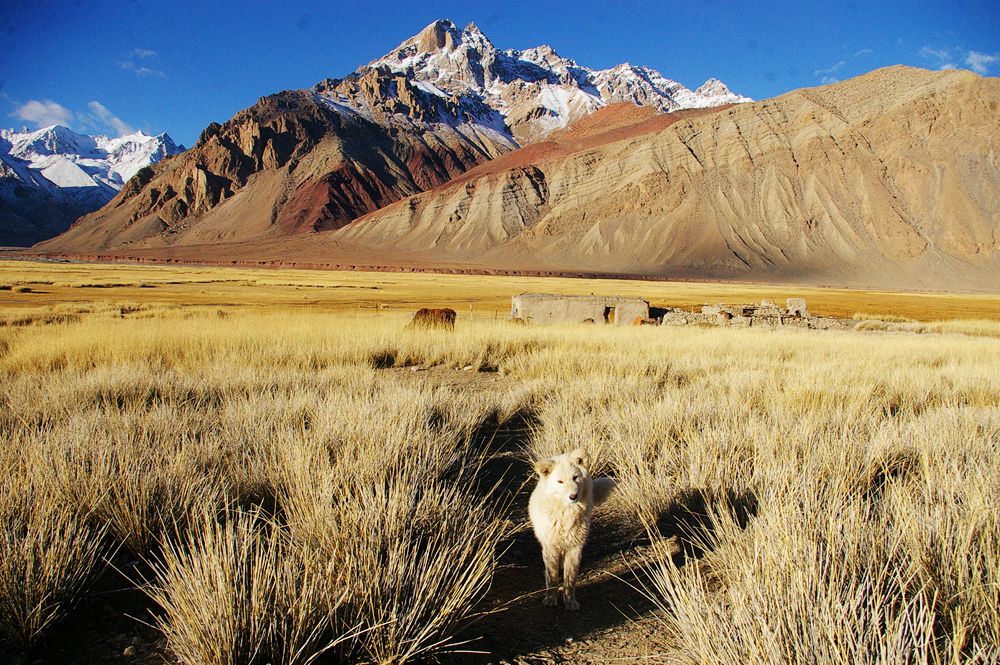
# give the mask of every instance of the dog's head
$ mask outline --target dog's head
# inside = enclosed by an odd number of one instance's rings
[[[568,503],[576,503],[582,499],[586,481],[589,477],[588,468],[590,464],[589,456],[580,447],[570,452],[553,457],[540,460],[535,463],[535,470],[539,477],[539,482],[545,484],[549,493],[555,496],[560,496]]]

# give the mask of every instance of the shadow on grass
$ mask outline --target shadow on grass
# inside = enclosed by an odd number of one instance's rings
[[[757,515],[759,504],[756,496],[749,491],[738,492],[733,490],[715,491],[692,488],[682,492],[675,500],[669,509],[662,514],[654,526],[655,532],[659,537],[668,538],[676,537],[679,547],[673,557],[674,564],[680,567],[690,560],[700,559],[709,551],[716,526],[711,512],[725,511],[729,513],[741,530],[746,528],[753,517]],[[643,544],[649,544],[649,537],[642,538]]]
[[[166,644],[160,631],[152,627],[154,606],[142,590],[136,586],[140,579],[151,579],[151,573],[147,567],[121,551],[97,578],[89,594],[28,653],[7,651],[0,644],[0,662],[15,665],[54,665],[58,663],[72,663],[101,665],[126,664],[159,665],[167,661]]]

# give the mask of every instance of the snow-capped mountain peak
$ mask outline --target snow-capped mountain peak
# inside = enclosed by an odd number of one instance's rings
[[[548,44],[521,50],[514,49],[498,50],[473,22],[461,30],[450,20],[442,19],[434,22],[387,54],[356,71],[354,77],[378,67],[402,75],[417,85],[430,84],[430,90],[458,100],[469,100],[474,107],[484,104],[503,116],[509,136],[522,145],[610,103],[629,102],[667,112],[681,109],[752,101],[732,92],[724,83],[713,78],[694,91],[650,68],[624,63],[605,70],[593,70],[561,55]]]
[[[715,78],[709,78],[706,82],[696,89],[695,93],[700,95],[717,97],[736,96],[725,83]]]
[[[105,185],[116,191],[142,167],[182,151],[166,133],[151,137],[140,131],[133,134],[115,138],[99,135],[92,136],[81,134],[61,125],[54,125],[34,131],[19,132],[12,129],[0,129],[5,155],[23,162],[26,167],[41,172],[58,187],[79,186],[86,180],[90,181],[89,186]],[[48,173],[54,164],[60,164],[60,168]]]
[[[102,144],[99,140],[98,144],[107,154],[112,166],[111,170],[119,175],[123,183],[129,179],[143,167],[161,160],[166,157],[182,151],[166,133],[153,136],[145,134],[141,130],[133,134],[107,140]]]
[[[113,198],[125,183],[143,167],[184,150],[167,135],[149,136],[142,132],[115,138],[100,135],[92,136],[78,133],[64,126],[54,125],[33,131],[8,129],[0,129],[0,207],[6,207],[7,216],[34,220],[25,228],[40,227],[62,230],[77,216],[97,209]],[[26,231],[25,236],[32,241],[55,234],[51,232]]]
[[[462,29],[459,35],[459,44],[467,49],[472,49],[477,51],[483,53],[489,50],[495,50],[495,47],[489,39],[478,27],[474,22],[471,22]]]
[[[13,130],[0,130],[5,139],[11,143],[11,154],[20,158],[30,160],[41,157],[59,154],[72,154],[91,157],[96,156],[97,150],[96,142],[94,137],[78,134],[66,127],[59,125],[53,125],[30,132],[17,132]]]

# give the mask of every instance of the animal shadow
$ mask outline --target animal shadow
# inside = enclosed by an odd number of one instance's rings
[[[742,531],[758,513],[759,504],[756,495],[749,491],[737,491],[730,489],[722,491],[691,488],[681,493],[650,529],[651,534],[663,538],[675,537],[679,545],[678,551],[673,556],[673,563],[679,567],[684,565],[687,561],[700,559],[713,548],[714,534],[717,528],[713,515],[722,512],[728,513]]]

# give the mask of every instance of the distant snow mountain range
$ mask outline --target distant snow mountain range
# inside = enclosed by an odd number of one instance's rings
[[[59,124],[34,131],[0,130],[0,244],[27,244],[48,237],[65,229],[76,217],[99,208],[112,199],[126,182],[142,168],[184,150],[165,133],[152,137],[141,132],[116,138],[80,134]]]
[[[521,50],[512,49],[498,50],[473,22],[460,31],[450,20],[437,20],[387,54],[358,69],[352,76],[356,79],[375,69],[405,76],[406,81],[421,91],[448,101],[457,116],[494,129],[503,129],[519,146],[528,143],[610,103],[629,102],[664,112],[753,101],[747,97],[734,93],[721,81],[711,78],[694,91],[648,67],[624,63],[609,69],[594,70],[562,56],[548,45]],[[316,87],[335,102],[349,106],[358,99],[348,91],[336,91],[340,80],[328,79]],[[367,110],[362,103],[356,110],[363,113]]]

